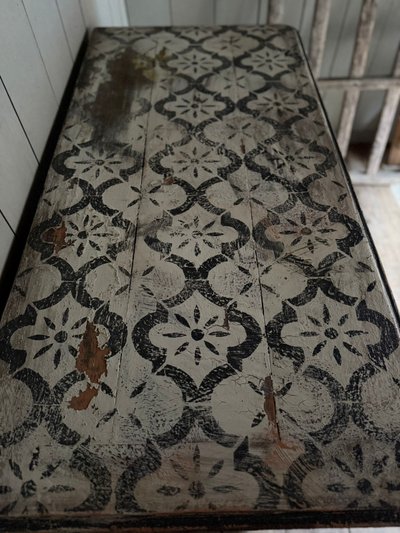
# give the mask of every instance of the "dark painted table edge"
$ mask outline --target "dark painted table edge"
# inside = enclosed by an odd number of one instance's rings
[[[188,513],[170,514],[108,515],[97,517],[91,515],[68,517],[9,518],[0,518],[0,529],[9,532],[54,530],[75,531],[96,531],[100,532],[137,530],[144,531],[199,531],[220,529],[227,530],[256,529],[276,529],[332,527],[345,527],[398,526],[400,522],[400,509],[394,510],[355,509],[340,511],[315,511],[305,510],[283,511],[259,511],[228,513],[223,512],[199,513],[192,512]]]
[[[400,329],[400,313],[387,279],[382,263],[380,259],[375,245],[356,194],[349,174],[334,133],[316,81],[313,74],[312,70],[299,33],[294,27],[293,29],[297,35],[299,44],[301,48],[313,85],[318,96],[319,103],[328,127],[331,139],[335,149],[335,154],[344,173],[345,178],[362,223],[362,227],[366,236],[384,286],[393,312],[397,327]]]

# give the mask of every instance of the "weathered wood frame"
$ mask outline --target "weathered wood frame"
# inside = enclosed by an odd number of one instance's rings
[[[386,90],[385,100],[381,112],[378,126],[366,169],[366,173],[371,176],[375,175],[379,170],[395,119],[400,99],[400,48],[397,54],[392,77],[364,77],[377,11],[378,0],[363,0],[352,59],[349,78],[319,78],[324,52],[331,6],[331,0],[317,0],[313,18],[313,27],[310,40],[310,64],[319,87],[323,89],[343,89],[344,95],[342,108],[337,136],[339,147],[344,158],[347,154],[354,120],[361,91]],[[268,18],[268,24],[276,24],[281,22],[283,13],[281,0],[270,0]]]

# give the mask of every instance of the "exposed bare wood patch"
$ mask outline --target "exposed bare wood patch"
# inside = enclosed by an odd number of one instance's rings
[[[63,249],[70,245],[70,242],[66,241],[67,229],[64,221],[62,221],[61,225],[57,227],[51,228],[45,231],[42,235],[43,240],[54,245],[54,253],[57,254]]]
[[[77,411],[84,410],[88,408],[92,399],[98,395],[98,388],[93,387],[88,383],[85,390],[79,392],[76,396],[72,397],[69,403],[69,408],[73,409]]]
[[[99,333],[94,324],[88,321],[86,325],[86,329],[80,342],[78,355],[76,361],[76,367],[80,372],[84,372],[92,383],[98,383],[102,375],[107,375],[107,362],[106,358],[110,353],[109,347],[102,348],[99,346],[98,337]]]

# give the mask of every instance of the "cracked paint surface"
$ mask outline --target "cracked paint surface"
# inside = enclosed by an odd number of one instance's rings
[[[73,531],[110,524],[109,520],[152,520],[162,512],[175,520],[192,511],[203,516],[257,516],[258,511],[284,517],[296,512],[390,511],[400,507],[400,369],[398,324],[294,29],[283,27],[101,29],[94,32],[0,330],[0,525],[16,529],[27,517],[38,530],[72,517],[81,520]]]

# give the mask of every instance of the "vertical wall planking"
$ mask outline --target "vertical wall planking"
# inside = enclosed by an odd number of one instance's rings
[[[8,52],[0,54],[0,70],[4,84],[12,99],[13,104],[38,159],[40,158],[57,110],[57,99],[54,92],[23,5],[21,0],[3,0],[0,21],[0,50]]]
[[[171,12],[172,24],[177,25],[213,25],[215,22],[215,0],[171,0]]]
[[[64,29],[71,53],[72,60],[74,60],[82,42],[86,28],[81,9],[79,0],[56,0],[57,4],[62,20]]]
[[[90,29],[95,27],[114,26],[128,26],[128,19],[127,8],[125,0],[80,0],[80,4],[85,24]]]
[[[8,252],[11,246],[14,236],[14,235],[6,221],[0,211],[0,274],[3,269],[8,256]]]
[[[72,60],[69,51],[68,43],[65,36],[59,12],[57,6],[53,0],[42,0],[38,2],[35,0],[22,0],[44,64],[51,84],[56,96],[58,102],[60,102],[64,92],[72,66]]]
[[[267,24],[268,8],[268,0],[260,0],[259,13],[258,24],[263,25]]]
[[[13,230],[17,229],[18,223],[37,168],[37,161],[31,148],[6,91],[3,84],[0,81],[0,199],[0,208]]]
[[[215,23],[219,25],[254,24],[258,24],[259,8],[260,0],[247,0],[244,2],[241,0],[216,0],[216,19]]]
[[[298,29],[300,28],[303,9],[304,0],[295,0],[297,1],[289,0],[279,0],[283,2],[283,17],[281,23],[286,24]]]
[[[129,24],[133,26],[166,26],[171,25],[171,15],[170,2],[167,0],[155,0],[144,2],[141,0],[127,0],[127,8],[129,19]]]

